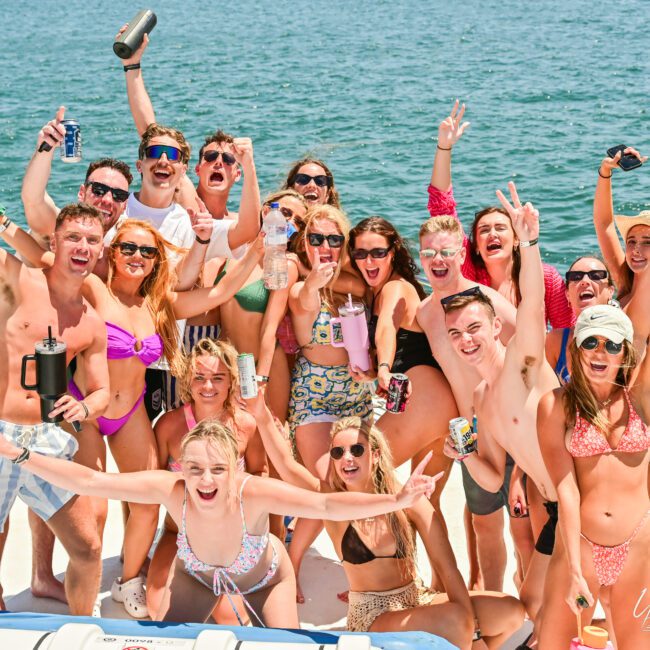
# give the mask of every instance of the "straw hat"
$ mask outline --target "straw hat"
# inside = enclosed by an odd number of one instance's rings
[[[614,219],[617,227],[624,241],[627,239],[627,235],[630,229],[638,225],[650,226],[650,210],[645,210],[634,216],[615,215]]]

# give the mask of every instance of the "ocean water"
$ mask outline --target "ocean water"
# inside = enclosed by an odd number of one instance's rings
[[[453,178],[461,217],[466,225],[477,209],[495,202],[494,191],[514,178],[522,198],[534,202],[542,214],[542,248],[545,259],[563,269],[575,255],[596,249],[591,213],[598,166],[608,147],[622,143],[648,151],[650,64],[645,45],[650,39],[650,4],[645,0],[618,0],[613,4],[586,0],[558,1],[467,0],[463,2],[335,0],[325,3],[297,3],[267,0],[222,3],[164,1],[151,5],[159,19],[143,61],[144,77],[160,122],[182,128],[194,148],[192,168],[203,137],[217,127],[253,139],[262,194],[277,188],[293,160],[308,154],[323,158],[332,167],[345,209],[353,223],[373,213],[387,217],[411,238],[427,215],[426,200],[438,124],[457,97],[466,103],[471,126],[454,151]],[[142,7],[120,0],[110,2],[34,0],[23,2],[1,0],[0,17],[4,26],[2,44],[0,134],[4,152],[0,159],[0,202],[21,219],[20,186],[38,131],[62,103],[81,123],[85,161],[68,166],[55,159],[49,191],[59,206],[74,200],[88,160],[109,155],[135,163],[138,140],[129,112],[121,63],[110,49],[117,29]],[[650,205],[649,165],[628,173],[618,171],[614,180],[615,209],[629,215]]]

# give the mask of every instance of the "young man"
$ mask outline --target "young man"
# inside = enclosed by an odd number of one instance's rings
[[[532,618],[538,614],[545,573],[553,548],[557,510],[555,490],[541,455],[536,428],[537,403],[543,394],[558,386],[558,380],[545,358],[544,348],[545,334],[543,270],[538,246],[539,220],[538,213],[531,204],[521,205],[514,184],[509,184],[514,207],[497,191],[499,199],[508,212],[520,243],[521,253],[520,283],[522,299],[517,311],[515,334],[505,346],[500,339],[502,324],[490,299],[481,291],[455,296],[443,305],[449,341],[466,368],[475,370],[482,380],[474,392],[474,407],[478,422],[479,450],[461,458],[448,439],[444,448],[452,458],[460,458],[474,480],[488,491],[497,490],[503,483],[506,454],[510,455],[529,479],[527,486],[532,528],[539,535],[520,596]]]
[[[420,229],[420,257],[422,266],[433,290],[432,294],[421,303],[417,315],[417,320],[427,336],[434,355],[451,386],[460,414],[471,422],[474,414],[473,399],[474,390],[480,382],[480,376],[475,370],[467,368],[455,353],[448,338],[441,300],[446,300],[451,296],[474,290],[479,284],[462,276],[461,271],[466,252],[463,246],[463,231],[458,221],[452,216],[441,216],[428,219]],[[462,465],[463,485],[471,518],[466,524],[473,529],[476,535],[478,567],[473,567],[469,587],[475,587],[480,569],[481,589],[502,591],[506,562],[506,551],[503,535],[503,507],[507,507],[512,464],[508,465],[502,487],[495,492],[485,490],[473,480],[466,468]],[[490,296],[504,325],[501,337],[505,342],[513,335],[516,310],[505,298],[489,287],[483,287],[484,291]],[[518,542],[516,531],[520,524],[514,524],[513,535]]]
[[[67,422],[79,422],[102,415],[109,401],[105,324],[82,296],[82,282],[92,271],[103,248],[103,215],[94,207],[81,203],[67,206],[58,213],[51,245],[55,256],[53,265],[46,269],[28,268],[12,255],[0,248],[0,364],[5,370],[0,386],[0,427],[5,434],[29,449],[50,455],[71,458],[77,450],[77,439],[58,425],[41,422],[40,399],[35,391],[26,391],[21,388],[21,362],[25,354],[33,354],[35,342],[47,338],[49,325],[56,338],[67,345],[67,363],[77,356],[83,364],[89,383],[88,395],[81,402],[66,394],[57,401],[50,417],[61,414]],[[101,545],[90,501],[85,497],[78,497],[21,471],[19,458],[11,462],[0,458],[0,489],[3,505],[0,514],[0,527],[4,525],[13,501],[18,496],[48,524],[70,556],[65,582],[65,592],[72,614],[91,615],[98,591],[101,569]],[[3,230],[11,226],[11,221],[3,217],[0,226]],[[4,533],[0,540],[0,552],[4,544]]]

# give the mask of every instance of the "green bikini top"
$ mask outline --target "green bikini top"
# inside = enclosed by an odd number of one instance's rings
[[[264,285],[264,281],[261,278],[243,287],[233,296],[244,311],[265,314],[270,292]],[[223,268],[217,276],[214,284],[216,285],[226,273],[227,261]]]

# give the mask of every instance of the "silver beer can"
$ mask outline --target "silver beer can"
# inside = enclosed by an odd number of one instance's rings
[[[258,395],[258,386],[256,378],[256,371],[254,358],[252,354],[248,353],[238,355],[237,364],[238,368],[241,394],[244,399],[252,399]]]

